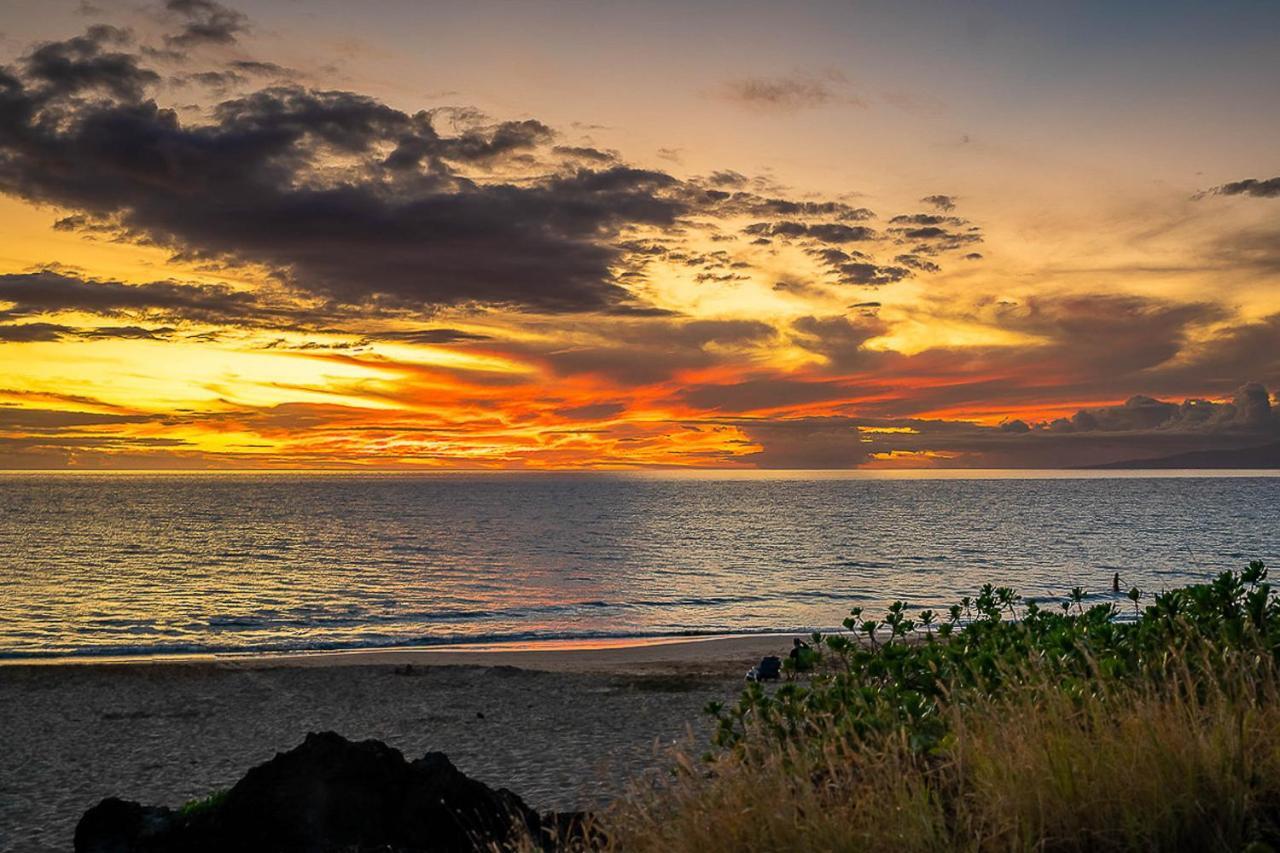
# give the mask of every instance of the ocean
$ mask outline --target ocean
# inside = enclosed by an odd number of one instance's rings
[[[1077,585],[1106,601],[1114,571],[1128,584],[1157,592],[1262,558],[1280,565],[1280,477],[1237,472],[1228,475],[1182,472],[700,472],[696,473],[186,474],[0,474],[0,658],[24,658],[269,651],[830,629],[855,605],[874,612],[898,598],[915,608],[946,606],[986,582],[1014,587],[1028,598],[1053,601]]]

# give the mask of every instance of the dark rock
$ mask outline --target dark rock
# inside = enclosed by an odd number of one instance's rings
[[[174,814],[170,809],[161,807],[144,807],[139,804],[112,797],[103,800],[84,814],[76,827],[74,839],[74,850],[89,853],[139,853],[167,849],[165,839],[172,827]]]
[[[84,814],[74,836],[76,853],[209,853],[234,850],[250,853],[327,853],[331,851],[376,851],[388,853],[424,853],[502,849],[523,838],[551,849],[554,839],[579,845],[587,822],[581,815],[539,817],[515,794],[505,789],[494,790],[458,771],[443,753],[430,753],[410,763],[398,751],[374,740],[354,743],[334,733],[309,734],[302,745],[250,770],[215,806],[184,813],[108,798]]]

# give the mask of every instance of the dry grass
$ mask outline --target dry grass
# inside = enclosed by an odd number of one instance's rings
[[[1022,690],[1006,701],[947,706],[953,737],[932,755],[921,756],[893,737],[854,745],[834,737],[723,755],[712,765],[682,757],[673,779],[637,789],[601,818],[609,834],[608,849],[627,851],[923,851],[1266,850],[1276,842],[1280,805],[1280,687],[1273,666],[1243,655],[1216,683],[1206,684],[1181,667],[1161,686],[1130,686],[1074,698],[1054,683]]]

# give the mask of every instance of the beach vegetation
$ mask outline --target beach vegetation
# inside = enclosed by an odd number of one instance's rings
[[[1225,572],[1210,581],[1152,595],[1140,590],[1095,596],[1076,586],[1057,607],[1021,599],[1011,588],[988,585],[943,613],[909,615],[906,603],[895,602],[882,619],[868,619],[856,608],[843,623],[846,630],[815,638],[816,665],[808,677],[772,688],[750,683],[736,703],[711,705],[715,747],[700,759],[678,754],[671,777],[637,786],[603,818],[611,847],[622,850],[897,850],[1226,850],[1280,850],[1280,606],[1260,561],[1239,572]]]
[[[179,807],[177,811],[180,817],[189,818],[216,811],[224,802],[228,794],[228,790],[217,790],[206,796],[189,800]]]

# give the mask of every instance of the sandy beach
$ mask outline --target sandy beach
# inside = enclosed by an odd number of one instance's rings
[[[764,654],[784,653],[791,642],[787,636],[770,635],[653,642],[617,641],[584,645],[540,645],[385,650],[0,666],[0,728],[6,751],[0,766],[0,851],[66,851],[82,811],[108,795],[173,806],[234,784],[248,768],[298,744],[309,731],[334,730],[351,739],[378,738],[413,758],[433,749],[446,752],[462,771],[491,785],[511,788],[537,809],[592,807],[610,799],[630,778],[661,765],[663,750],[685,738],[704,741],[708,729],[701,710],[709,700],[734,697],[745,670]]]

